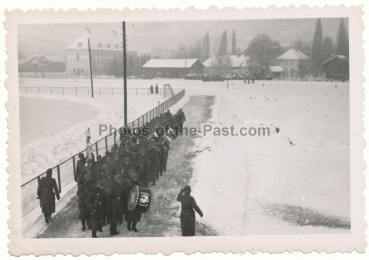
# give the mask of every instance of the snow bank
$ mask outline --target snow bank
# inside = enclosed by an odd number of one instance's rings
[[[58,164],[84,149],[86,144],[85,141],[85,132],[89,127],[91,132],[92,143],[100,139],[104,136],[108,135],[108,132],[103,133],[103,135],[99,136],[99,124],[111,125],[116,128],[122,127],[124,115],[122,96],[97,96],[93,99],[89,97],[42,94],[31,94],[21,94],[22,97],[29,97],[64,100],[82,103],[97,107],[101,111],[98,116],[89,120],[80,123],[62,131],[51,135],[46,136],[38,140],[21,147],[21,161],[22,183],[44,172],[48,167],[52,167]],[[159,96],[129,96],[128,105],[128,121],[130,122],[158,105],[158,101],[163,102],[163,97]]]

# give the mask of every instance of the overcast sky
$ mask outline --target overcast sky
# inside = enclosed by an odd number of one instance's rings
[[[133,23],[127,22],[126,27],[128,43],[128,49],[137,51],[140,53],[146,53],[155,47],[159,47],[176,49],[180,43],[185,44],[195,43],[197,41],[202,41],[205,33],[209,32],[211,49],[218,44],[223,31],[227,29],[228,35],[228,47],[231,48],[231,40],[233,28],[236,32],[237,38],[237,46],[243,50],[247,47],[251,39],[258,34],[267,34],[274,40],[278,40],[283,45],[287,46],[294,42],[296,39],[300,38],[304,41],[312,41],[315,28],[316,19],[279,19],[277,20],[247,20],[207,21],[159,22],[137,22]],[[36,53],[51,53],[65,57],[65,49],[83,34],[88,27],[91,31],[90,40],[98,42],[122,42],[122,35],[121,22],[115,23],[77,24],[44,24],[22,25],[18,26],[18,49],[20,53],[28,57]],[[331,36],[335,42],[339,22],[339,18],[322,19],[323,31],[323,36]],[[115,31],[116,35],[112,32]]]

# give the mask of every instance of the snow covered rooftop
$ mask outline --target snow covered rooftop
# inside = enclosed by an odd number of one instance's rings
[[[198,60],[199,59],[150,59],[150,60],[142,66],[145,68],[189,68],[193,66]]]
[[[118,51],[122,51],[122,46],[120,41],[112,42],[101,42],[94,40],[90,40],[90,48],[93,50],[101,50]],[[66,50],[88,50],[88,33],[84,33],[83,35],[74,42],[68,47],[67,46]],[[133,50],[132,50],[126,51],[129,52],[137,52]]]
[[[284,71],[282,67],[280,66],[270,66],[270,72],[283,72]]]
[[[51,62],[65,62],[65,59],[57,55],[52,54],[48,53],[43,53],[39,54],[35,54],[30,57],[27,61],[31,60],[32,59],[37,58],[37,60],[44,59],[46,59]]]
[[[293,49],[291,49],[289,50],[277,58],[277,60],[310,60],[310,58],[299,50]]]
[[[247,62],[249,58],[248,56],[240,55],[242,56],[234,55],[227,55],[230,59],[230,67],[237,68],[241,66],[246,66]],[[213,56],[211,57],[203,63],[205,67],[212,67],[214,66],[215,56]]]
[[[323,64],[325,64],[335,59],[339,59],[347,61],[348,60],[346,56],[342,55],[335,55],[330,58],[323,62]]]

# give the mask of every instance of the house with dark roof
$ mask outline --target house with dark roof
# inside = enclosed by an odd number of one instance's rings
[[[242,55],[217,55],[211,57],[207,60],[204,63],[205,68],[204,69],[204,74],[215,75],[233,74],[237,74],[242,75],[246,73],[248,60],[249,60],[249,57]]]
[[[202,73],[204,66],[198,59],[151,59],[146,63],[142,67],[144,78],[153,78],[157,77],[162,78],[185,78],[186,75],[192,73]]]
[[[42,53],[44,54],[36,54],[32,55],[29,59],[24,60],[20,60],[18,63],[19,72],[33,72],[37,73],[52,72],[56,73],[65,72],[66,68],[66,64],[65,59],[61,57],[56,55],[47,53]]]
[[[281,74],[281,78],[289,79],[294,78],[298,78],[302,76],[300,75],[305,75],[309,74],[310,70],[311,59],[306,55],[299,50],[297,49],[292,48],[280,56],[276,58],[276,65],[281,66],[283,70]]]
[[[114,42],[103,42],[94,40],[90,40],[91,58],[92,71],[94,75],[105,75],[109,74],[112,62],[122,62],[123,54],[123,47],[120,41]],[[79,38],[64,50],[66,50],[66,70],[67,74],[82,75],[89,75],[90,73],[89,53],[88,46],[88,34],[86,33]],[[127,55],[136,55],[137,52],[133,50],[127,50]]]
[[[343,81],[348,79],[349,77],[349,62],[348,58],[342,55],[335,55],[333,56],[322,63],[323,74],[323,78],[324,77],[328,79],[336,79],[341,80]]]

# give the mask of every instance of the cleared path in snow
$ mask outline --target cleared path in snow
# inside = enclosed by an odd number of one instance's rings
[[[20,125],[21,147],[27,144],[40,139],[46,136],[55,134],[77,124],[90,119],[96,116],[100,113],[100,109],[97,108],[90,105],[74,102],[62,100],[36,98],[20,97]]]
[[[121,233],[115,237],[166,237],[181,236],[180,223],[178,216],[180,205],[176,200],[177,195],[181,188],[188,184],[192,176],[191,160],[196,156],[196,152],[190,152],[194,145],[194,139],[199,137],[193,136],[181,136],[172,142],[169,154],[167,172],[164,172],[155,186],[149,186],[153,189],[155,198],[153,207],[151,212],[142,215],[142,219],[137,226],[139,233],[128,232],[126,228],[126,221],[116,229]],[[78,212],[77,195],[73,202],[48,225],[38,236],[40,238],[72,238],[91,237],[91,231],[81,231],[81,224],[78,218]],[[214,102],[214,96],[193,96],[183,108],[187,119],[186,125],[192,127],[198,127],[209,119],[211,115],[211,107]],[[217,234],[208,227],[199,223],[196,227],[196,235],[201,236],[212,236]],[[98,233],[98,237],[111,237],[109,231],[109,224],[103,228],[104,233]],[[196,219],[200,218],[197,214]],[[204,215],[208,214],[204,211]]]

